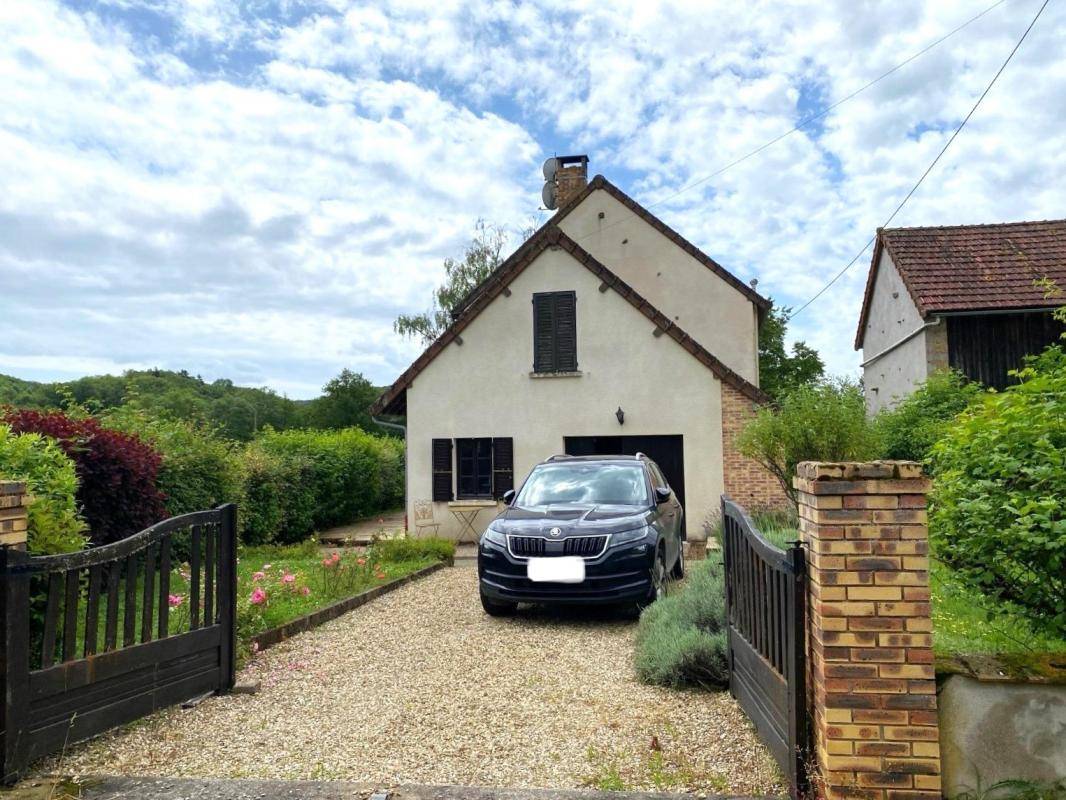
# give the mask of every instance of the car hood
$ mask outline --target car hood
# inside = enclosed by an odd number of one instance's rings
[[[547,535],[553,527],[561,530],[560,538],[575,535],[587,535],[615,533],[639,527],[647,523],[652,510],[644,507],[609,505],[557,505],[508,508],[494,520],[493,527],[502,533],[516,535]]]

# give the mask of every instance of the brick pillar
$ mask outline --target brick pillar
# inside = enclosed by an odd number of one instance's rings
[[[803,462],[793,483],[798,491],[801,532],[807,544],[810,593],[808,621],[809,692],[820,781],[826,797],[871,800],[930,800],[941,797],[940,766],[928,579],[927,480],[914,462],[831,463]]]
[[[8,546],[17,549],[25,549],[28,531],[28,510],[29,498],[26,492],[26,486],[23,482],[0,481],[0,547]]]

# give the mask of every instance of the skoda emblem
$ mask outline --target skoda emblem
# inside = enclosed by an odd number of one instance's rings
[[[554,527],[549,530],[549,535],[554,538],[558,537],[562,534],[562,530],[558,527]]]

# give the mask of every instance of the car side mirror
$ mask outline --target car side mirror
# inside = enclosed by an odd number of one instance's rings
[[[504,492],[501,498],[505,505],[510,506],[512,503],[516,495],[515,490],[511,489]]]
[[[657,504],[662,504],[666,502],[671,498],[672,492],[668,487],[656,487],[655,492]]]

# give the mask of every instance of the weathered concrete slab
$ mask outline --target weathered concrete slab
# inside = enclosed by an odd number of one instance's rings
[[[1049,781],[1066,776],[1066,686],[1025,683],[984,682],[956,675],[946,680],[938,696],[944,793],[949,796],[1007,779]]]
[[[374,793],[387,792],[390,800],[686,800],[694,795],[641,792],[609,792],[588,790],[510,789],[446,786],[403,785],[396,787],[378,787],[366,784],[338,781],[284,781],[110,777],[88,777],[77,780],[63,779],[54,782],[41,780],[24,783],[7,792],[0,791],[2,800],[75,800],[119,800],[125,798],[144,800],[368,800]]]

